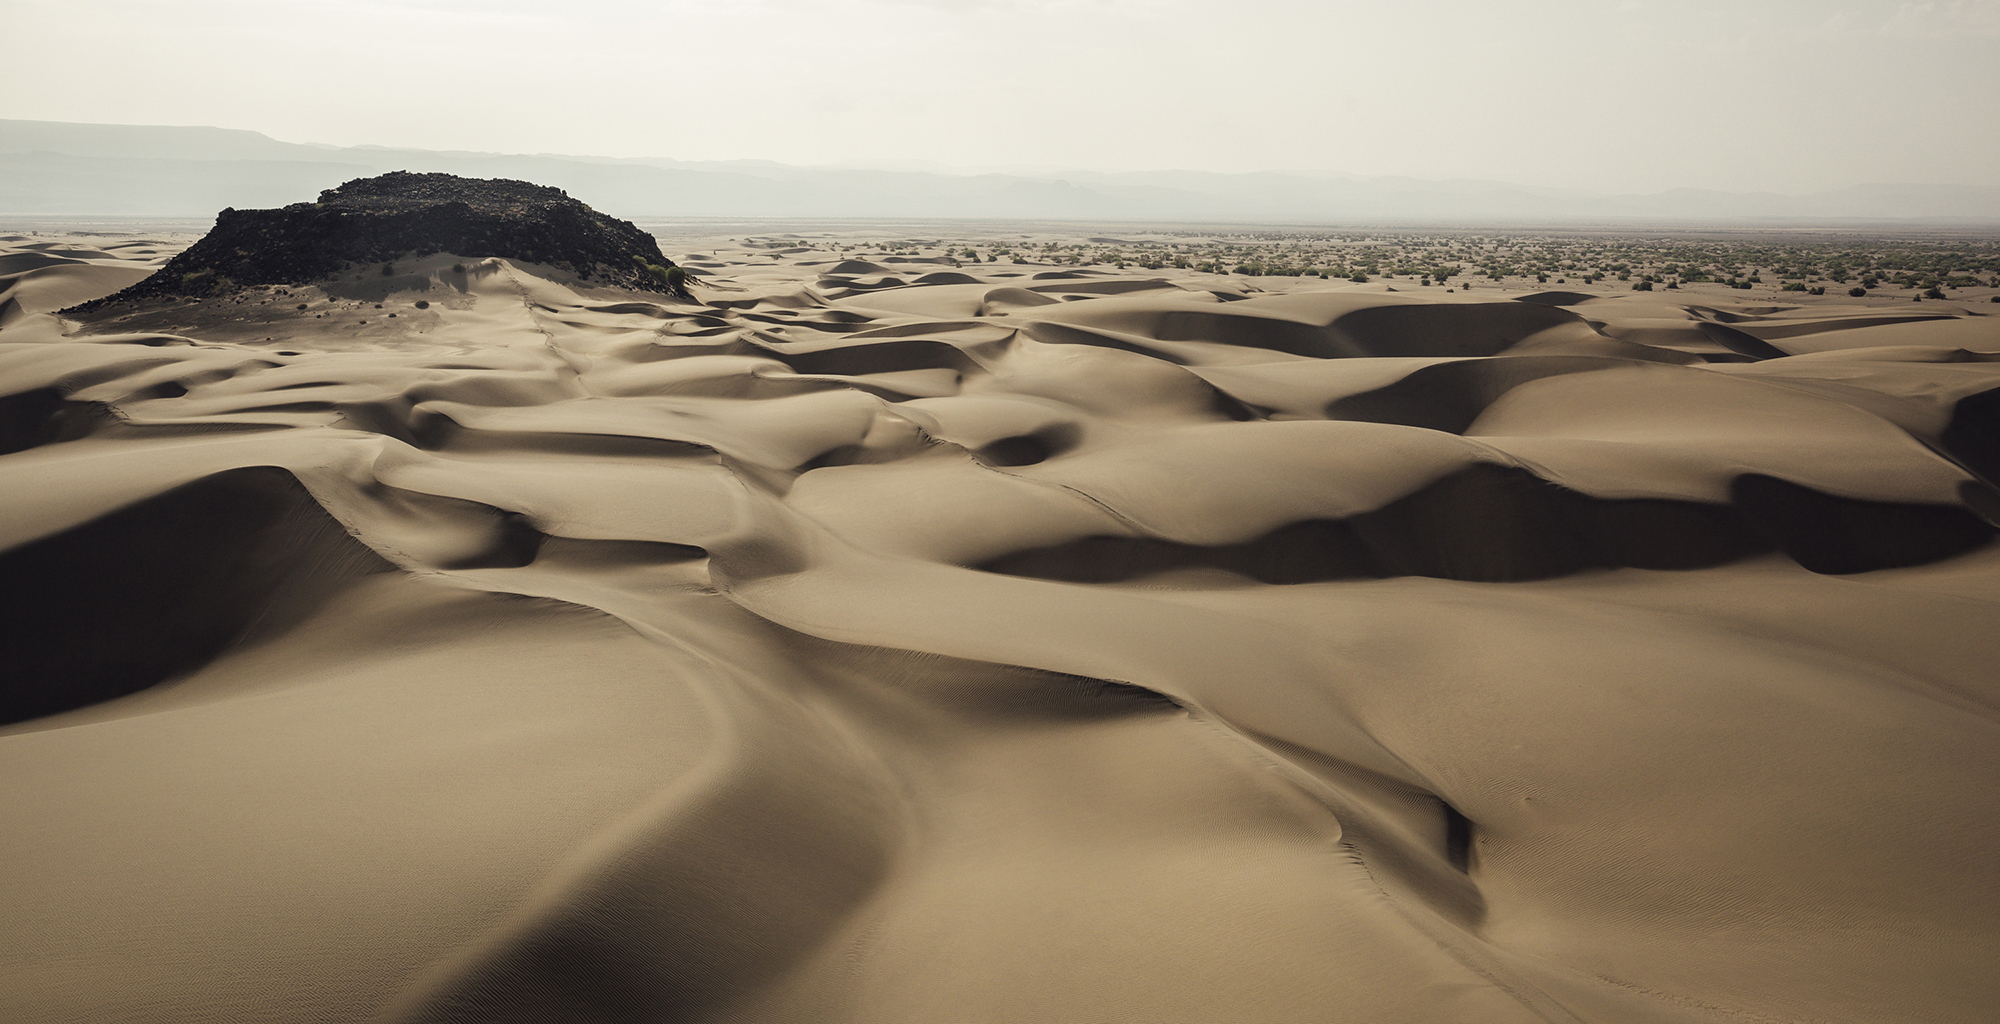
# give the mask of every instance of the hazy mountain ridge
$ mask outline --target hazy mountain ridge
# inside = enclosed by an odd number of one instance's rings
[[[225,207],[276,207],[355,178],[399,169],[522,179],[559,187],[585,202],[626,217],[827,217],[1008,218],[1326,223],[1862,222],[1899,221],[1966,225],[2000,223],[2000,187],[1868,183],[1806,196],[1684,188],[1646,195],[1620,195],[1483,180],[1356,176],[1330,172],[1260,172],[1243,174],[1185,171],[955,174],[839,167],[804,167],[761,161],[697,162],[543,154],[523,155],[286,143],[252,131],[206,127],[133,126],[0,119],[0,214],[206,217]]]

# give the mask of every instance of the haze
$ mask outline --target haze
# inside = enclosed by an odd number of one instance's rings
[[[1887,3],[1415,2],[1116,0],[725,0],[525,2],[7,0],[6,29],[17,45],[0,72],[0,117],[107,123],[205,125],[257,130],[287,141],[478,150],[965,169],[1304,170],[1494,179],[1629,193],[1683,187],[1801,192],[1867,182],[2000,185],[2000,134],[1991,130],[2000,2]]]

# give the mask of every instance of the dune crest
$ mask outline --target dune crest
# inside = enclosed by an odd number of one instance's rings
[[[693,303],[551,262],[453,250],[400,253],[392,268],[59,311],[149,279],[176,243],[0,239],[0,631],[0,1018],[24,1021],[365,1020],[384,1021],[1498,1021],[1969,1020],[2000,1004],[2000,796],[2000,476],[2000,319],[1933,304],[1917,316],[1831,301],[1793,308],[1649,294],[1416,295],[1343,280],[1264,283],[1183,268],[1068,270],[849,244],[682,238]]]

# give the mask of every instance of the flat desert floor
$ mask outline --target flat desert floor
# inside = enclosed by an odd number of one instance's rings
[[[14,235],[0,241],[0,664],[0,1019],[19,1022],[365,1021],[1066,1022],[1968,1022],[2000,1008],[2000,319],[1978,291],[1962,302],[1754,294],[1710,284],[1642,294],[1609,279],[1530,302],[1531,289],[954,258],[958,243],[871,245],[867,236],[705,237],[690,229],[663,242],[695,275],[698,304],[597,290],[543,267],[444,254],[311,287],[263,288],[83,326],[51,312],[137,281],[192,238]]]

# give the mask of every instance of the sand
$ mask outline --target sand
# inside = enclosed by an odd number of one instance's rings
[[[26,236],[0,238],[0,657],[0,1019],[12,1021],[1711,1022],[1984,1020],[2000,1002],[2000,579],[2000,319],[1969,303],[1785,302],[1728,291],[1530,293],[954,260],[939,247],[867,248],[858,238],[719,239],[688,229],[664,245],[696,273],[698,305],[590,288],[546,267],[444,254],[380,275],[174,306],[86,327],[51,312],[142,278],[188,239]]]

